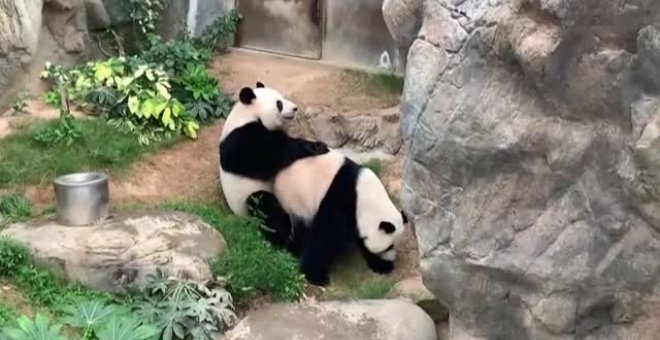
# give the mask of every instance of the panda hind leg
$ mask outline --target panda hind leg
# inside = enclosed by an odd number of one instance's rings
[[[309,283],[321,286],[326,286],[330,281],[330,275],[331,268],[335,261],[342,253],[345,249],[345,246],[350,239],[350,236],[346,234],[346,226],[345,219],[340,213],[330,214],[325,214],[317,215],[310,229],[307,231],[300,261],[300,269]]]
[[[250,195],[247,200],[248,215],[262,219],[261,232],[265,239],[272,244],[277,247],[288,249],[290,247],[292,227],[289,215],[286,213],[273,193],[265,191],[259,191]]]

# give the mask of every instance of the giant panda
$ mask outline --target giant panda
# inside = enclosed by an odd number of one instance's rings
[[[386,274],[393,270],[396,253],[395,247],[400,243],[407,220],[405,214],[398,210],[390,198],[383,184],[373,171],[354,162],[339,152],[333,149],[320,155],[299,159],[278,173],[273,182],[274,194],[283,208],[296,222],[293,229],[294,241],[289,248],[295,255],[300,257],[300,269],[310,283],[323,286],[329,283],[329,273],[335,259],[348,250],[351,245],[357,245],[371,270],[377,273]]]
[[[262,231],[267,240],[280,247],[288,247],[292,228],[290,217],[282,208],[272,192],[272,181],[276,174],[296,160],[328,152],[326,144],[289,137],[283,130],[284,122],[294,118],[298,107],[272,88],[265,87],[263,83],[257,82],[256,88],[246,87],[239,92],[239,101],[234,105],[225,122],[219,140],[219,172],[222,191],[232,212],[238,215],[256,215],[263,219]]]

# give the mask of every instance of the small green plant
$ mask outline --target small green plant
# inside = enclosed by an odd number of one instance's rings
[[[4,237],[0,239],[0,276],[7,276],[16,273],[18,269],[26,265],[28,261],[28,252],[24,245],[15,240]]]
[[[103,302],[98,300],[91,300],[79,304],[66,306],[61,309],[66,315],[62,320],[63,323],[72,327],[83,330],[83,339],[86,339],[101,330],[113,316],[120,314],[127,313],[128,311],[116,305],[107,305]]]
[[[234,43],[235,36],[238,27],[238,23],[242,20],[242,16],[234,10],[231,10],[229,14],[226,16],[216,18],[205,30],[199,37],[195,39],[195,43],[204,47],[209,48],[221,53],[226,52]]]
[[[16,313],[9,306],[5,305],[2,303],[0,303],[0,330],[7,326],[13,321],[17,318]]]
[[[381,161],[378,159],[374,158],[369,160],[363,164],[363,166],[370,169],[371,170],[380,178],[382,174],[383,169],[383,165]]]
[[[44,98],[46,103],[59,110],[59,118],[58,125],[54,127],[47,127],[37,132],[33,138],[43,145],[50,145],[63,143],[70,147],[81,135],[80,131],[73,122],[73,117],[70,112],[69,103],[68,90],[70,78],[62,68],[47,63],[44,72],[42,72],[42,78],[50,79],[54,81],[55,85],[54,89],[47,91]]]
[[[0,196],[0,227],[32,216],[32,208],[30,202],[21,194],[16,193],[14,194]]]
[[[122,306],[110,304],[110,305],[98,300],[93,300],[74,305],[70,305],[63,308],[63,312],[67,315],[62,318],[63,323],[72,327],[80,329],[84,332],[82,338],[85,339],[113,340],[117,339],[130,340],[141,340],[152,339],[160,333],[157,328],[150,324],[145,323],[138,318],[132,315],[130,310]]]
[[[24,90],[20,91],[13,101],[11,105],[12,110],[14,115],[17,115],[22,114],[26,112],[25,110],[27,107],[27,101],[31,98],[31,94],[28,91]]]
[[[157,33],[157,24],[167,4],[167,0],[129,0],[125,3],[128,5],[129,14],[137,31],[139,40],[144,40],[148,45],[146,46],[152,46],[160,42],[160,38]]]
[[[97,340],[143,340],[154,339],[159,333],[158,329],[151,325],[147,324],[136,318],[126,315],[113,315],[99,330],[97,334]]]
[[[232,296],[219,284],[212,281],[199,282],[188,280],[181,280],[167,277],[167,273],[158,270],[156,274],[148,276],[148,283],[144,292],[145,300],[138,310],[138,314],[158,325],[162,331],[162,338],[167,340],[174,339],[196,339],[203,340],[219,338],[236,319],[233,309]]]
[[[18,327],[8,327],[2,330],[1,336],[9,340],[67,340],[61,333],[62,325],[56,324],[51,324],[49,320],[44,316],[40,314],[37,314],[34,320],[31,319],[26,316],[21,316],[16,320]]]

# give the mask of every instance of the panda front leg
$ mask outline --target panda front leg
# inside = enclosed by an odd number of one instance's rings
[[[247,207],[249,215],[255,217],[260,218],[262,222],[260,229],[265,239],[269,242],[277,247],[286,249],[290,247],[292,228],[290,217],[284,210],[273,193],[265,191],[259,191],[250,195],[247,200]]]
[[[346,233],[347,225],[343,214],[321,213],[315,217],[313,224],[306,234],[304,245],[300,261],[300,269],[309,283],[321,286],[326,286],[330,280],[329,276],[331,267],[350,241],[350,235]]]

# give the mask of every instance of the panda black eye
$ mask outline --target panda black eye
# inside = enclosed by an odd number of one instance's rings
[[[283,104],[281,100],[277,100],[276,102],[276,106],[277,106],[279,112],[282,112],[283,108]]]

